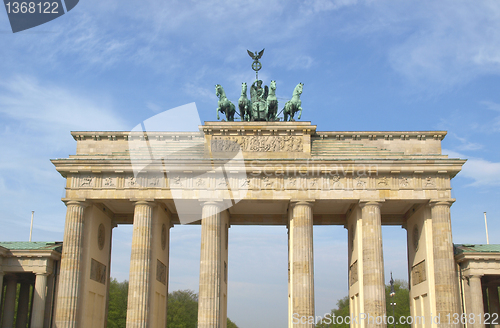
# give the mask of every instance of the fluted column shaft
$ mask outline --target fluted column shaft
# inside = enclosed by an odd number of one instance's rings
[[[473,313],[475,317],[475,322],[473,325],[474,328],[484,328],[485,326],[483,322],[484,320],[484,308],[482,287],[481,280],[481,275],[471,275],[469,279],[471,298],[471,311],[467,314]]]
[[[18,307],[16,319],[16,328],[25,328],[27,324],[29,308],[30,283],[26,282],[21,282],[20,291],[19,289]]]
[[[489,300],[490,314],[492,315],[495,313],[500,316],[500,303],[498,290],[498,286],[493,284],[488,287],[488,296]],[[496,324],[491,324],[490,327],[493,328],[498,328],[500,327],[500,323]],[[492,321],[494,320],[489,320]]]
[[[4,273],[5,272],[1,271],[1,266],[0,269],[0,312],[1,314],[3,303],[2,304],[3,295],[3,285]],[[1,257],[0,259],[0,265],[1,263]]]
[[[315,315],[314,292],[314,267],[313,244],[313,221],[312,202],[300,201],[291,205],[291,214],[289,221],[289,244],[290,282],[289,288],[290,300],[289,327],[314,327],[315,325],[308,320]]]
[[[221,309],[221,280],[223,275],[221,262],[222,256],[222,223],[219,203],[208,202],[203,205],[202,212],[201,249],[200,258],[200,275],[198,317],[198,328],[218,328],[222,326],[222,322],[226,320],[223,316]]]
[[[448,324],[446,320],[443,322],[447,315],[461,314],[458,280],[457,280],[452,238],[450,207],[453,202],[447,201],[432,201],[431,206],[432,227],[433,243],[434,271],[436,306],[437,315],[440,315],[442,322],[440,327],[454,327],[458,325],[452,323]]]
[[[47,290],[47,280],[48,272],[43,274],[36,274],[33,302],[31,321],[31,328],[43,328],[44,322],[45,309]]]
[[[5,302],[3,312],[2,328],[13,328],[14,319],[15,315],[15,308],[17,288],[17,281],[15,277],[8,277],[6,280],[6,285]]]
[[[140,201],[135,203],[133,228],[132,247],[130,265],[129,287],[127,313],[126,328],[145,328],[149,327],[148,316],[149,318],[149,295],[151,287],[150,283],[152,225],[152,207],[150,203],[144,201]]]
[[[383,320],[377,322],[377,317],[383,317],[386,313],[385,291],[384,272],[383,248],[382,241],[380,202],[369,201],[369,202],[360,202],[362,222],[362,267],[364,302],[364,313],[369,317],[366,321],[366,327],[387,327]]]
[[[85,204],[78,201],[70,201],[66,203],[67,207],[61,262],[59,286],[57,303],[56,328],[79,328],[77,323],[78,317],[79,301],[81,298],[80,291],[82,254],[83,244],[84,212]]]

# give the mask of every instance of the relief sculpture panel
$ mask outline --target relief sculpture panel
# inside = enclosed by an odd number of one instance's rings
[[[425,260],[412,267],[411,272],[411,280],[412,284],[410,285],[414,286],[423,282],[426,280]]]
[[[245,152],[303,152],[303,138],[295,136],[251,136],[249,137],[237,136],[231,137],[213,137],[211,144],[211,148],[212,152],[238,152],[240,149]]]

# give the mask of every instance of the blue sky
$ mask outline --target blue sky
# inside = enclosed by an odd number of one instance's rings
[[[242,82],[251,83],[255,76],[246,50],[258,51],[265,48],[260,76],[266,84],[276,79],[278,98],[290,98],[295,84],[304,83],[302,120],[318,125],[318,131],[381,130],[445,130],[449,132],[443,143],[443,153],[469,160],[453,182],[453,194],[457,201],[452,207],[454,243],[485,243],[483,212],[488,211],[490,243],[500,243],[500,143],[500,1],[391,1],[387,0],[231,1],[82,0],[71,12],[51,22],[13,35],[5,12],[0,14],[0,220],[0,241],[28,240],[31,210],[35,211],[34,240],[62,240],[66,206],[60,201],[64,191],[64,181],[48,160],[75,154],[76,144],[69,132],[75,130],[128,130],[159,112],[195,101],[202,121],[215,120],[216,97],[213,86],[220,82],[231,100],[237,101]],[[230,232],[229,297],[229,315],[241,328],[286,326],[286,229],[282,227],[232,227]],[[343,227],[315,227],[316,313],[321,315],[329,311],[347,292],[347,234]],[[198,289],[200,227],[175,226],[171,231],[170,289]],[[407,279],[405,241],[406,231],[397,227],[383,228],[386,275],[392,270],[396,278]],[[119,226],[114,233],[112,275],[120,280],[127,279],[131,228]]]

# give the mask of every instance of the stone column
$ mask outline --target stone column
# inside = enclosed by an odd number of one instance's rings
[[[383,321],[377,323],[376,318],[386,316],[385,285],[383,250],[382,240],[380,203],[375,201],[367,201],[365,202],[360,202],[362,226],[362,261],[361,272],[357,273],[363,276],[364,312],[368,317],[365,323],[365,327],[387,327]]]
[[[32,311],[31,320],[31,328],[43,328],[44,322],[45,309],[47,286],[47,279],[48,273],[41,274],[37,273],[36,275],[35,286],[34,290]]]
[[[482,287],[481,280],[481,275],[471,275],[469,278],[471,298],[471,311],[467,315],[467,319],[472,312],[475,318],[475,324],[473,324],[473,328],[484,328],[485,326],[483,322],[484,320],[484,308]],[[481,318],[481,320],[478,319]]]
[[[29,309],[29,305],[30,283],[23,281],[21,284],[19,294],[18,303],[18,307],[16,319],[16,328],[25,328],[27,324]]]
[[[314,324],[308,323],[310,317],[315,317],[314,290],[314,270],[313,247],[313,221],[312,202],[302,201],[292,203],[290,207],[289,224],[289,255],[290,277],[289,292],[290,298],[288,327],[307,327],[314,328]]]
[[[499,297],[498,286],[494,284],[493,284],[488,287],[488,292],[490,309],[490,313],[491,315],[495,314],[500,315],[500,302]],[[493,328],[500,328],[500,323],[496,324],[491,324],[490,327]],[[491,323],[494,320],[490,320]],[[498,322],[500,319],[495,321]]]
[[[488,288],[486,284],[483,284],[483,280],[482,282],[482,286],[483,304],[483,313],[489,313],[489,309],[488,296]],[[484,320],[484,315],[483,318]],[[486,280],[485,278],[484,280]],[[489,328],[489,325],[488,326]]]
[[[454,257],[450,213],[450,207],[454,201],[431,201],[432,232],[433,240],[434,273],[429,273],[434,275],[435,285],[436,310],[441,319],[441,327],[453,327],[461,325],[448,324],[445,319],[449,314],[452,318],[454,314],[461,314],[458,280],[457,277]]]
[[[202,213],[201,247],[200,258],[200,276],[198,318],[198,328],[219,328],[227,319],[223,317],[221,306],[221,280],[223,279],[222,256],[222,238],[221,234],[222,230],[221,208],[219,203],[213,202],[207,202],[203,204]]]
[[[463,299],[465,306],[465,311],[463,312],[467,313],[471,312],[471,300],[470,285],[470,281],[469,277],[465,276],[462,276],[463,294]]]
[[[3,288],[4,272],[0,270],[0,313],[2,313],[2,309],[3,303],[2,305],[3,295]],[[1,257],[0,259],[0,265],[1,263]]]
[[[55,321],[57,328],[78,328],[78,315],[81,297],[80,292],[82,254],[83,246],[84,210],[86,204],[80,201],[68,201],[64,234],[59,283],[57,301],[57,311]]]
[[[133,229],[132,245],[130,265],[129,285],[126,328],[147,328],[151,324],[148,322],[149,314],[149,295],[151,287],[150,284],[151,251],[152,229],[152,205],[145,201],[139,201],[135,203]]]
[[[13,328],[15,313],[16,298],[17,288],[17,281],[15,276],[6,276],[6,285],[5,302],[3,312],[2,328]]]

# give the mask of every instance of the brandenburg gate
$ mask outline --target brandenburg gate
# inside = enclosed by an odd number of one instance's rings
[[[279,225],[288,230],[288,327],[314,327],[307,319],[315,316],[314,289],[313,225],[341,225],[347,229],[350,312],[353,317],[362,313],[374,317],[386,315],[383,251],[381,225],[399,225],[407,230],[408,263],[411,313],[415,316],[441,316],[441,323],[437,325],[426,322],[425,326],[451,326],[444,321],[447,314],[461,313],[459,290],[453,251],[450,209],[452,203],[450,181],[460,170],[465,161],[441,155],[441,142],[447,133],[442,131],[370,132],[322,132],[309,122],[206,122],[193,132],[72,132],[77,145],[75,155],[51,161],[67,182],[64,200],[67,210],[55,323],[58,328],[105,327],[108,296],[112,230],[119,224],[133,224],[127,318],[127,327],[166,327],[170,228],[181,223],[202,225],[201,242],[198,328],[226,328],[228,272],[228,241],[231,225]],[[351,327],[360,328],[387,325],[373,321],[351,322]]]

